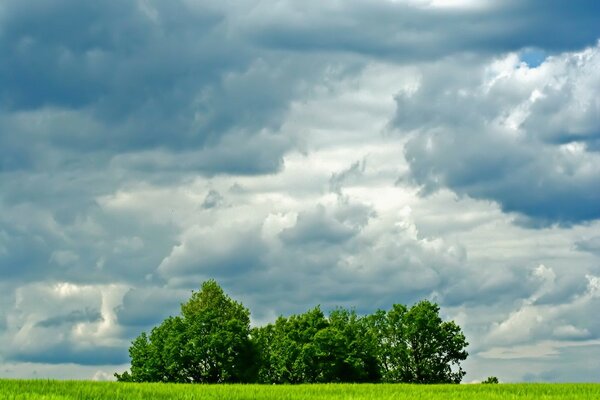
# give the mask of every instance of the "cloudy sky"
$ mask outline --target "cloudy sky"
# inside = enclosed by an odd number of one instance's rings
[[[439,303],[444,316],[460,323],[470,342],[466,382],[496,375],[503,381],[600,381],[600,18],[600,2],[593,0],[378,0],[241,0],[233,2],[214,0],[127,0],[95,2],[72,0],[4,0],[0,2],[0,377],[106,378],[127,368],[129,340],[171,315],[205,279],[213,278],[251,309],[255,325],[320,304],[326,311],[337,305],[355,307],[361,314],[429,297]]]

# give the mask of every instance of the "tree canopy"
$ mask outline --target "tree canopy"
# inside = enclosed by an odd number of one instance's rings
[[[134,340],[129,350],[131,361],[131,373],[116,374],[117,379],[123,381],[146,382],[232,383],[237,382],[249,382],[254,380],[252,374],[255,369],[254,349],[250,339],[250,312],[241,304],[228,297],[214,279],[203,283],[200,292],[193,292],[191,298],[181,306],[181,316],[167,318],[157,327],[153,328],[149,336],[143,333]]]
[[[429,301],[421,301],[410,308],[395,303],[389,311],[379,310],[370,315],[360,316],[353,310],[337,308],[326,316],[318,306],[304,313],[286,317],[280,316],[275,322],[259,327],[250,328],[250,311],[240,303],[231,299],[213,279],[203,283],[199,292],[192,292],[191,298],[181,306],[181,315],[167,318],[148,335],[144,332],[134,339],[129,350],[131,361],[130,371],[115,375],[119,381],[148,382],[230,383],[237,382],[282,383],[368,382],[459,383],[465,374],[459,363],[467,358],[467,341],[459,326],[452,321],[443,321],[439,315],[440,306]]]

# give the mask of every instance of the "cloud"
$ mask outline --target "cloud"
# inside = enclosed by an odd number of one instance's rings
[[[266,249],[258,233],[255,229],[242,226],[225,227],[220,229],[214,225],[209,229],[194,225],[184,232],[181,239],[181,243],[175,246],[172,251],[160,264],[157,270],[159,274],[169,280],[175,280],[177,285],[197,287],[201,281],[214,277],[230,276],[234,275],[241,276],[251,273],[256,269],[261,268],[263,255]]]
[[[430,64],[424,67],[418,88],[413,92],[400,92],[397,97],[397,112],[393,125],[402,132],[412,133],[404,148],[413,180],[422,186],[425,193],[447,186],[459,194],[498,202],[505,212],[515,212],[524,217],[522,222],[534,226],[553,224],[573,224],[600,218],[599,175],[600,157],[594,145],[600,124],[597,101],[595,97],[599,82],[598,67],[600,48],[596,46],[574,53],[564,53],[551,58],[536,68],[530,68],[519,61],[516,55],[510,54],[489,64],[472,64],[465,60],[456,60],[450,68],[447,62]]]
[[[469,379],[497,375],[504,380],[573,378],[574,373],[597,379],[581,368],[583,356],[597,352],[598,325],[588,318],[598,306],[598,141],[598,15],[596,2],[431,0],[330,2],[178,1],[167,4],[151,0],[83,4],[69,0],[38,2],[9,0],[0,3],[0,135],[0,342],[3,376],[103,378],[105,371],[125,370],[130,339],[179,311],[179,306],[203,280],[215,277],[230,295],[250,308],[255,325],[320,304],[325,309],[347,305],[362,313],[429,298],[440,303],[444,317],[457,320],[470,340]]]
[[[125,346],[120,346],[116,347],[95,345],[91,347],[78,347],[70,343],[59,343],[49,348],[43,349],[36,349],[30,352],[25,351],[21,351],[10,356],[10,360],[16,362],[27,362],[45,364],[70,363],[84,365],[99,365],[122,364],[126,363],[129,359]]]
[[[506,319],[492,328],[487,339],[491,343],[516,345],[545,338],[552,338],[556,340],[580,340],[595,339],[600,336],[600,326],[596,321],[592,321],[587,317],[598,305],[598,296],[595,281],[599,278],[592,276],[587,277],[587,286],[583,292],[578,293],[572,298],[566,301],[562,300],[557,304],[539,304],[535,301],[546,292],[554,290],[556,276],[551,269],[541,266],[533,272],[544,282],[529,298],[524,300],[522,305],[508,315]]]
[[[302,6],[290,7],[291,2],[283,2],[277,7],[263,6],[249,19],[258,43],[276,48],[317,53],[328,52],[362,54],[370,57],[389,59],[399,62],[411,62],[436,59],[460,52],[488,53],[512,51],[527,47],[536,47],[557,51],[583,47],[594,43],[599,37],[597,3],[587,0],[566,5],[559,1],[544,2],[543,7],[536,1],[497,1],[465,2],[459,7],[441,7],[442,2],[426,1],[385,1],[374,4],[367,1],[355,1],[350,4],[332,3],[325,6],[315,1],[303,2]]]
[[[364,172],[366,160],[363,160],[362,163],[359,161],[354,162],[349,168],[341,172],[337,173],[333,173],[330,179],[330,189],[331,191],[341,195],[341,190],[344,183],[354,178],[360,176]]]
[[[50,363],[75,363],[85,365],[100,365],[124,363],[127,359],[125,343],[119,336],[119,329],[115,323],[115,317],[113,309],[121,300],[124,288],[113,285],[102,286],[92,285],[78,285],[66,282],[59,282],[52,284],[32,284],[20,287],[16,290],[14,308],[8,312],[5,332],[0,338],[4,348],[3,357],[10,361],[19,362]]]
[[[69,313],[70,314],[61,315],[45,319],[36,323],[35,325],[43,328],[47,328],[59,326],[65,324],[72,324],[82,322],[97,322],[102,320],[102,314],[97,310],[84,309],[86,310],[75,310]]]
[[[169,316],[178,314],[180,304],[187,300],[191,292],[186,290],[174,290],[158,287],[146,287],[140,286],[128,290],[125,294],[121,303],[115,309],[115,314],[119,325],[128,328],[132,328],[131,334],[138,334],[143,330],[147,330],[156,325]]]
[[[132,1],[92,5],[65,0],[45,4],[10,1],[3,5],[4,23],[0,37],[0,52],[7,61],[0,68],[0,100],[4,110],[0,115],[0,129],[10,133],[0,137],[3,157],[0,166],[3,171],[62,169],[67,158],[82,166],[91,161],[104,165],[117,155],[135,156],[138,164],[153,168],[164,168],[164,163],[177,164],[178,169],[208,172],[263,173],[280,169],[281,155],[293,145],[293,139],[276,134],[289,103],[301,90],[302,81],[322,70],[324,61],[313,59],[295,60],[286,56],[274,56],[271,52],[249,47],[242,33],[232,24],[247,5],[232,9],[212,2],[194,3],[181,1],[168,7],[154,1]],[[190,161],[180,164],[176,162],[178,153],[183,150],[190,151]]]
[[[210,190],[206,196],[204,202],[202,203],[202,207],[210,209],[211,208],[217,207],[222,204],[223,200],[223,198],[220,194],[220,193],[214,190]]]
[[[324,206],[318,206],[314,212],[301,213],[298,217],[295,225],[282,231],[278,236],[287,244],[297,244],[301,245],[305,244],[318,243],[326,245],[335,245],[346,241],[356,234],[352,227],[348,226],[336,219],[327,215]]]
[[[600,236],[595,236],[589,238],[581,239],[575,242],[575,246],[577,250],[583,251],[585,252],[589,252],[593,254],[600,254]]]

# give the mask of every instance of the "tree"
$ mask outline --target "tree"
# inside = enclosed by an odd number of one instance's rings
[[[499,382],[498,378],[494,376],[491,376],[486,379],[487,380],[480,382],[483,384],[499,384]]]
[[[180,350],[183,344],[185,332],[182,319],[178,317],[169,317],[158,326],[152,329],[150,337],[144,332],[133,341],[129,351],[131,359],[131,373],[115,374],[116,378],[120,381],[145,382],[188,382],[184,373],[184,364]]]
[[[334,309],[327,318],[318,306],[302,314],[280,317],[272,324],[250,329],[250,312],[242,304],[231,299],[213,279],[203,283],[199,292],[193,292],[189,300],[181,306],[181,315],[167,318],[148,334],[143,332],[132,342],[129,352],[131,359],[131,371],[115,375],[119,381],[146,382],[228,383],[239,382],[286,383],[363,382],[459,383],[465,374],[460,364],[468,355],[465,349],[468,344],[460,328],[452,321],[441,321],[438,304],[423,300],[410,308],[396,303],[389,311],[378,310],[374,314],[361,317],[354,311],[341,308]]]
[[[310,383],[319,382],[320,371],[318,365],[315,343],[315,337],[319,331],[327,327],[328,323],[319,306],[303,314],[293,315],[288,318],[279,317],[274,324],[270,324],[264,327],[253,330],[253,336],[261,356],[258,374],[262,383]]]
[[[157,327],[153,328],[149,337],[144,332],[133,341],[129,351],[131,359],[131,374],[115,374],[118,380],[140,382],[189,382],[202,383],[249,382],[254,380],[254,353],[250,338],[250,326],[249,311],[239,303],[228,297],[213,279],[203,283],[200,292],[193,292],[189,301],[181,306],[181,317],[169,317]]]
[[[465,373],[459,364],[469,356],[465,349],[468,343],[460,328],[453,321],[443,322],[439,315],[439,305],[426,301],[421,301],[409,309],[402,305],[395,304],[389,312],[379,311],[370,317],[370,327],[377,339],[376,350],[384,381],[393,382],[426,383],[460,383]]]
[[[315,334],[315,346],[317,350],[317,356],[320,366],[322,382],[376,382],[380,380],[380,375],[376,357],[374,353],[373,342],[366,325],[356,312],[341,308],[338,308],[330,313],[328,320],[329,326]]]
[[[355,312],[339,308],[335,310],[326,318],[321,309],[317,307],[303,314],[291,316],[287,318],[279,317],[275,323],[259,328],[255,328],[252,333],[253,340],[261,357],[258,375],[260,383],[314,383],[337,382],[375,382],[379,380],[379,372],[376,358],[373,354],[369,332]]]
[[[254,364],[252,346],[250,340],[250,313],[241,303],[234,301],[225,294],[220,286],[213,279],[202,284],[201,291],[193,293],[189,301],[182,305],[181,309],[187,335],[183,350],[189,378],[194,382],[214,383],[231,382],[247,382],[252,380],[252,368]]]
[[[391,310],[387,314],[384,310],[379,310],[366,318],[369,330],[374,341],[374,353],[377,358],[382,379],[387,382],[407,382],[411,380],[408,342],[406,339],[406,327],[404,321],[407,309],[404,305],[394,304]]]

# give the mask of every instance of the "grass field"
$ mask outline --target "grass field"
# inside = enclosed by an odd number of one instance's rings
[[[489,385],[408,385],[375,384],[303,385],[292,386],[282,385],[187,385],[165,384],[135,384],[71,381],[19,380],[0,380],[0,399],[44,399],[48,400],[69,399],[112,399],[205,399],[209,400],[242,399],[296,400],[307,399],[339,400],[344,399],[380,399],[384,400],[409,399],[434,400],[441,399],[561,399],[600,399],[600,384],[511,384]]]

